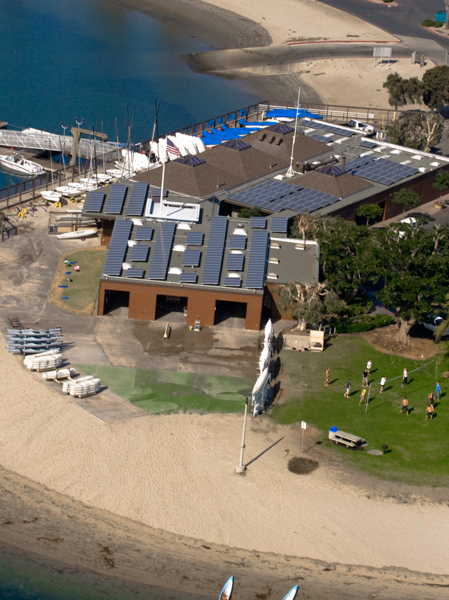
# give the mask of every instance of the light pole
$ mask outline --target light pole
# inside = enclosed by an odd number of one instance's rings
[[[247,419],[248,403],[248,396],[246,396],[245,401],[245,406],[243,426],[242,437],[239,465],[235,469],[236,473],[242,474],[246,471],[246,467],[243,463],[245,444],[246,423]]]
[[[296,109],[295,128],[294,135],[292,145],[290,164],[289,168],[286,174],[287,177],[292,177],[294,174],[293,166],[294,154],[295,143],[296,141],[297,129],[298,113],[300,109],[300,103],[299,105],[300,97],[300,88],[299,86],[298,93],[298,100],[296,104],[297,110]]]

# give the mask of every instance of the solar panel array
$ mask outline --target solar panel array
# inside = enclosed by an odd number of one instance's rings
[[[199,250],[185,250],[183,257],[182,264],[182,266],[185,266],[198,267],[200,263],[200,259],[201,253]]]
[[[130,259],[133,262],[146,262],[148,258],[149,250],[149,246],[147,245],[134,245],[132,248]]]
[[[180,280],[179,278],[180,283],[196,283],[197,281],[197,274],[195,273],[181,273],[180,276]]]
[[[131,268],[126,271],[126,277],[133,278],[143,278],[144,274],[144,270],[143,269],[135,268]]]
[[[160,198],[161,194],[161,189],[159,188],[155,188],[151,189],[151,197],[154,198]],[[168,189],[165,189],[164,187],[163,193],[163,197],[167,197],[168,195]]]
[[[127,216],[142,216],[147,198],[149,185],[144,182],[135,182],[129,194],[129,197],[127,209]]]
[[[377,160],[379,156],[367,155],[358,158],[352,161],[346,163],[345,168],[345,172],[353,171],[358,168],[362,166],[366,165]]]
[[[202,284],[211,285],[218,285],[220,280],[220,276],[228,221],[226,217],[212,217],[207,251],[202,278]]]
[[[250,227],[254,229],[265,229],[266,225],[266,218],[264,217],[254,217],[250,218]]]
[[[302,189],[301,186],[271,180],[255,187],[239,192],[234,195],[230,194],[229,197],[236,201],[260,207],[269,208],[271,211],[271,204],[278,199],[282,198]]]
[[[365,140],[358,144],[362,147],[369,148],[374,148],[379,145],[378,144],[374,142],[370,142],[370,141]]]
[[[128,188],[124,185],[111,185],[109,191],[108,200],[106,205],[105,214],[115,214],[119,215],[122,211],[125,198]]]
[[[252,235],[246,282],[246,288],[259,289],[263,289],[265,280],[267,257],[269,241],[269,235],[267,231],[254,231]]]
[[[116,221],[113,230],[106,259],[103,270],[103,275],[117,276],[121,275],[123,261],[128,247],[128,242],[133,224],[131,221]]]
[[[357,176],[379,183],[389,186],[412,175],[419,173],[419,170],[407,165],[403,165],[387,159],[380,159],[374,163],[361,167],[356,172]]]
[[[188,246],[192,245],[197,246],[202,246],[203,242],[204,234],[201,232],[188,232],[186,238],[186,245]]]
[[[166,280],[168,266],[170,259],[171,251],[176,227],[174,223],[167,223],[160,223],[149,274],[148,279]]]
[[[224,280],[224,286],[227,287],[241,287],[242,280],[241,277],[225,277]]]
[[[306,119],[302,123],[302,125],[315,129],[322,130],[329,132],[347,137],[350,137],[356,133],[355,131],[347,130],[339,127]]]
[[[86,212],[90,212],[101,213],[105,197],[105,193],[99,190],[95,190],[90,192],[89,193],[86,200],[84,210]]]
[[[244,250],[246,247],[246,242],[247,238],[246,235],[231,235],[230,238],[229,244],[229,248],[232,249]]]
[[[227,271],[242,271],[244,266],[244,262],[245,256],[242,252],[242,254],[229,254],[227,258],[226,267]]]
[[[271,221],[271,232],[274,233],[287,233],[288,223],[288,218],[284,217],[273,217]]]
[[[136,230],[136,232],[134,238],[137,241],[151,241],[153,236],[154,230],[152,227],[147,227],[139,226]]]
[[[325,143],[327,143],[332,140],[322,135],[316,134],[312,135],[310,137],[318,141]]]

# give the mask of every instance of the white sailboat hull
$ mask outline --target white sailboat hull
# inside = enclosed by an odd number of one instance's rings
[[[89,237],[96,234],[97,233],[97,229],[84,229],[86,230],[81,230],[70,232],[65,233],[57,235],[56,236],[57,239],[78,239],[78,238],[82,239],[86,237]]]

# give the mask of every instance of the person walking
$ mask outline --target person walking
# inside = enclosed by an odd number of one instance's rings
[[[403,371],[403,375],[402,386],[400,387],[406,387],[407,385],[408,373],[406,368],[405,367]]]
[[[408,417],[409,415],[409,403],[407,399],[405,398],[402,400],[402,404],[401,409],[399,414],[401,414],[404,410],[406,413]]]
[[[366,368],[368,372],[368,375],[370,375],[370,373],[372,366],[372,362],[370,359],[367,363],[367,367]]]
[[[368,385],[368,369],[365,369],[362,376],[362,386],[367,387]]]
[[[383,393],[386,382],[386,378],[384,375],[381,379],[380,384],[380,394],[382,394]]]
[[[430,415],[431,420],[432,419],[433,419],[434,412],[434,408],[433,404],[429,403],[429,404],[426,408],[426,421]]]
[[[363,388],[360,396],[359,407],[362,403],[366,403],[366,399],[367,389],[365,388]]]
[[[434,400],[434,395],[432,391],[428,396],[428,400],[429,404],[432,404],[433,406]]]
[[[330,373],[330,369],[329,367],[326,371],[325,380],[325,387],[328,387],[329,385]]]
[[[440,400],[440,396],[441,390],[439,382],[436,383],[435,399],[439,401]]]
[[[344,396],[344,397],[349,398],[349,396],[351,385],[351,379],[349,379],[346,385],[346,390]]]

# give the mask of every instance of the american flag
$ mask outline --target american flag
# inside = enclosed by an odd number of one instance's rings
[[[181,153],[177,146],[169,139],[167,137],[167,152],[170,154],[172,154],[180,158],[181,157],[182,157]]]

